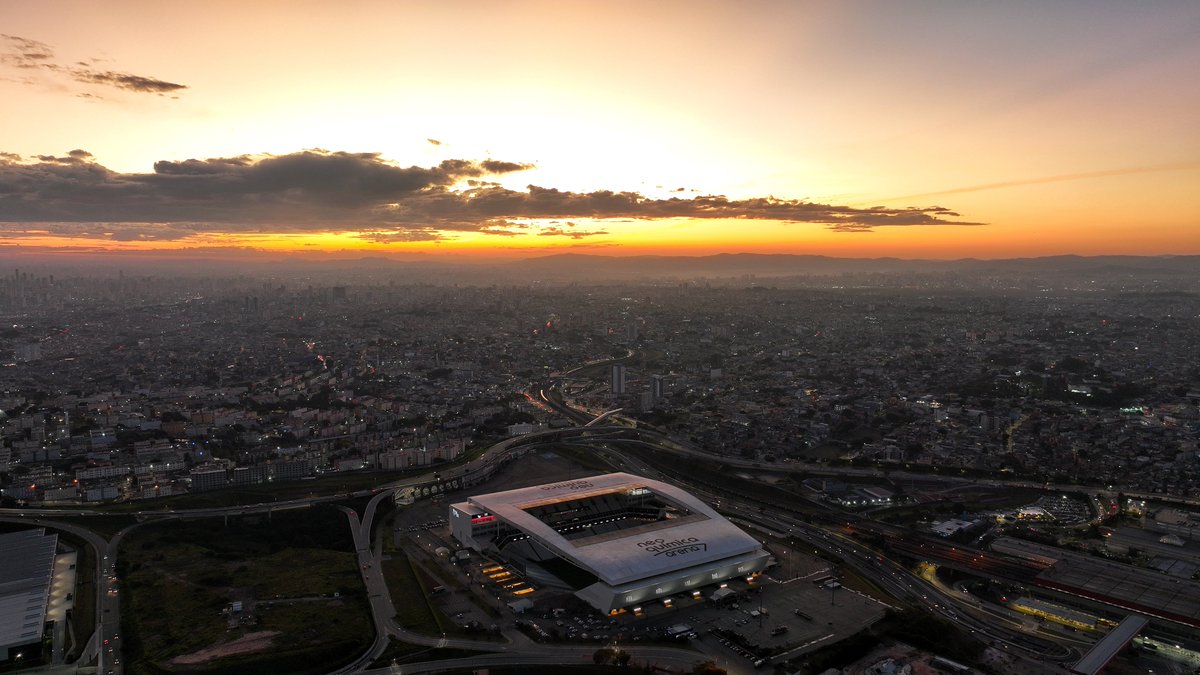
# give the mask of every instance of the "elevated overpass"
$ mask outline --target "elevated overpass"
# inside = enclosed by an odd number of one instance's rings
[[[602,413],[583,425],[586,427],[592,427],[597,425],[611,417],[611,416],[624,410],[624,408],[617,408],[615,409],[609,410]]]
[[[1126,647],[1139,632],[1145,628],[1148,623],[1148,618],[1136,614],[1132,614],[1127,616],[1111,631],[1093,646],[1072,668],[1072,672],[1081,675],[1097,675],[1120,651]]]

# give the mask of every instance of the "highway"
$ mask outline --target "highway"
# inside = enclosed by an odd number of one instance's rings
[[[642,422],[638,422],[635,429],[630,420],[613,415],[614,419],[626,421],[626,425],[609,428],[623,428],[633,433],[644,434],[658,440],[664,449],[680,454],[709,460],[740,468],[809,475],[924,480],[934,479],[945,482],[1000,487],[1015,487],[1053,492],[1079,492],[1115,495],[1116,491],[1111,486],[1045,482],[995,477],[968,477],[937,473],[906,471],[896,466],[857,467],[853,466],[831,466],[819,463],[796,461],[785,462],[781,461],[771,462],[716,455],[693,446],[685,440],[674,438]],[[572,408],[566,404],[558,393],[558,381],[530,388],[531,395],[564,416],[581,426],[593,420],[594,416],[586,412]],[[1123,490],[1127,498],[1200,507],[1200,498],[1187,497]]]
[[[759,504],[726,491],[712,493],[704,486],[688,485],[694,493],[720,499],[731,516],[795,537],[837,558],[892,595],[978,633],[980,638],[1025,654],[1030,659],[1064,660],[1074,653],[1042,636],[1034,638],[1010,619],[981,610],[951,593],[946,593],[854,541],[802,521],[780,509],[760,514]],[[531,663],[560,663],[591,658],[596,646],[518,645],[425,636],[405,631],[394,622],[395,611],[381,569],[381,542],[371,542],[377,505],[399,488],[423,485],[435,480],[433,472],[354,492],[352,496],[373,495],[362,516],[345,508],[377,635],[371,648],[335,673],[339,675],[360,672],[386,651],[390,636],[411,644],[496,652],[467,659],[407,664],[399,669],[403,672],[427,672],[459,663],[465,667]],[[624,452],[624,446],[652,447],[676,453],[718,459],[685,446],[657,432],[614,425],[537,432],[497,443],[464,469],[460,477],[473,483],[482,481],[503,463],[514,448],[566,440],[595,448],[625,470],[678,483],[678,476],[665,476],[635,456]],[[52,521],[50,515],[109,515],[97,509],[69,509],[50,512],[11,508],[2,518],[62,529],[84,537],[97,551],[97,629],[83,653],[100,655],[100,672],[121,673],[118,593],[109,593],[106,581],[115,575],[116,553],[120,540],[135,524],[108,541],[81,526]],[[345,499],[345,493],[278,502],[201,509],[149,510],[133,513],[149,521],[179,518],[200,518],[307,507],[317,503]],[[689,667],[699,659],[697,652],[663,647],[643,647],[632,650],[636,659],[649,659],[659,664]],[[752,463],[735,460],[728,464],[753,468]]]
[[[373,675],[403,675],[443,671],[452,668],[470,669],[509,665],[535,665],[552,666],[570,663],[591,664],[598,646],[573,647],[546,645],[537,645],[519,652],[499,653],[476,657],[421,662],[363,671]],[[665,647],[636,647],[622,646],[622,650],[628,652],[632,656],[631,664],[639,665],[652,664],[690,671],[695,664],[706,660],[702,654],[681,649]],[[726,670],[732,675],[746,675],[755,671],[748,666],[731,667]]]
[[[678,455],[720,462],[731,467],[811,474],[882,476],[885,470],[866,467],[833,467],[800,463],[773,464],[715,456],[654,430],[617,424],[540,431],[498,442],[450,476],[469,485],[483,482],[520,447],[568,441],[596,448],[625,470],[683,485],[695,493],[721,499],[730,515],[801,540],[837,558],[893,596],[968,628],[982,639],[1026,654],[1026,658],[1063,660],[1073,653],[1049,636],[1032,637],[1009,618],[985,611],[963,598],[933,586],[893,562],[853,540],[811,524],[774,505],[769,514],[760,513],[757,501],[723,490],[716,494],[703,485],[690,485],[674,476],[666,476],[625,450],[626,446],[650,447]],[[438,638],[406,632],[394,622],[395,611],[381,569],[381,542],[371,542],[377,505],[400,488],[428,485],[438,476],[432,471],[356,492],[224,507],[137,511],[130,514],[147,522],[178,518],[203,518],[301,508],[351,497],[372,496],[362,516],[345,508],[377,635],[370,649],[336,673],[360,672],[385,651],[390,637],[414,644],[497,652],[464,660],[464,667],[542,662],[561,663],[585,653],[589,659],[595,648],[539,645],[501,645],[491,642]],[[142,523],[130,526],[108,541],[86,528],[53,520],[54,516],[89,516],[112,515],[110,511],[86,508],[45,510],[21,508],[0,510],[0,519],[45,526],[71,532],[87,540],[97,552],[97,628],[82,654],[99,657],[99,672],[121,673],[119,592],[110,592],[109,580],[115,579],[116,553],[122,536]],[[636,650],[642,658],[689,667],[698,658],[694,651],[649,647]],[[580,425],[595,421],[591,415],[569,408],[556,396],[553,385],[536,389],[536,398]],[[1058,487],[1024,481],[970,480],[963,478],[938,476],[943,480],[1054,489]],[[453,662],[404,665],[403,672],[425,672]],[[926,474],[886,471],[888,477],[930,478]]]
[[[469,649],[483,651],[502,650],[506,647],[495,642],[440,638],[405,631],[394,620],[396,613],[382,571],[382,539],[377,539],[372,546],[371,537],[375,512],[381,500],[391,495],[387,492],[381,492],[369,501],[361,520],[355,511],[345,508],[353,536],[357,559],[366,590],[375,629],[375,639],[370,649],[354,661],[336,672],[341,673],[359,672],[384,653],[392,637],[408,643],[443,648]]]
[[[89,529],[73,524],[61,522],[48,517],[49,513],[40,513],[35,516],[24,517],[0,514],[0,521],[12,522],[68,532],[84,540],[95,552],[96,615],[95,620],[95,630],[84,646],[76,663],[85,663],[93,658],[99,658],[97,672],[118,675],[124,670],[121,655],[119,590],[116,585],[116,553],[121,539],[130,528],[121,531],[109,541]]]
[[[677,455],[699,458],[741,468],[809,472],[813,469],[836,474],[882,475],[882,470],[847,467],[848,471],[815,465],[789,463],[776,466],[735,458],[717,457],[670,438],[655,430],[625,427],[590,427],[592,434],[571,434],[573,443],[594,444],[625,470],[684,485],[692,492],[721,502],[723,511],[732,518],[743,520],[800,540],[835,557],[880,588],[907,604],[921,608],[967,630],[980,640],[1006,650],[1032,667],[1050,662],[1072,661],[1080,656],[1079,641],[1057,635],[1028,630],[1024,622],[980,606],[974,601],[929,583],[905,567],[835,531],[810,524],[782,505],[772,504],[768,513],[761,512],[759,500],[740,497],[726,489],[715,490],[705,485],[688,484],[677,475],[668,476],[621,450],[622,445],[652,446]],[[1025,578],[1033,576],[1026,566],[981,551],[961,549],[938,543],[931,551],[964,565],[972,572],[985,575],[1002,571]],[[580,424],[591,416],[568,407],[541,387],[537,397]],[[920,543],[897,540],[895,544],[910,547],[914,555],[921,555]],[[907,474],[892,471],[887,474],[894,478]],[[978,482],[953,476],[952,481]],[[930,478],[923,474],[911,474],[915,477]]]
[[[780,505],[763,512],[757,502],[741,498],[726,491],[716,492],[705,486],[688,486],[693,493],[722,501],[722,512],[736,521],[746,521],[780,534],[784,537],[799,540],[839,560],[858,574],[905,604],[921,608],[967,630],[982,641],[991,643],[1035,661],[1065,661],[1078,656],[1077,652],[1054,641],[1054,636],[1030,635],[1020,621],[983,610],[961,594],[947,593],[886,556],[835,530],[819,527],[802,520]],[[640,472],[653,472],[654,468],[643,465]],[[672,479],[660,474],[660,479]]]
[[[0,508],[0,520],[64,531],[80,537],[94,549],[96,561],[96,628],[75,664],[86,663],[94,658],[98,659],[97,672],[121,675],[124,665],[121,651],[120,620],[120,589],[117,585],[116,562],[120,541],[128,532],[145,523],[177,519],[205,518],[306,508],[314,504],[372,495],[362,522],[355,513],[351,524],[360,565],[370,563],[363,571],[377,636],[371,650],[355,661],[356,670],[364,667],[386,648],[389,634],[408,642],[438,646],[439,640],[405,632],[392,620],[395,614],[378,562],[380,554],[370,550],[370,536],[375,510],[381,500],[391,496],[396,489],[422,485],[436,481],[436,472],[426,473],[347,494],[323,495],[278,502],[274,501],[255,504],[191,509],[150,509],[120,514],[138,517],[140,521],[118,532],[110,541],[83,526],[59,521],[58,517],[81,517],[114,515],[111,511],[85,508],[47,509],[25,508]],[[488,448],[481,457],[468,463],[475,466],[462,474],[462,478],[477,481],[483,480],[500,466],[513,445],[538,441],[539,433],[524,437],[507,439]],[[449,641],[442,645],[481,650],[496,648],[496,644],[470,641]],[[552,437],[552,433],[541,432],[541,436]]]
[[[374,516],[379,504],[391,492],[381,492],[369,501],[361,520],[353,510],[345,508],[353,536],[359,565],[367,592],[377,636],[370,649],[353,662],[334,673],[338,675],[360,672],[385,652],[390,637],[407,643],[436,648],[462,649],[497,653],[450,661],[441,660],[399,666],[399,672],[410,673],[426,672],[446,668],[449,663],[459,664],[463,667],[482,667],[534,663],[557,664],[572,661],[591,663],[597,645],[582,647],[538,644],[530,641],[520,645],[422,635],[405,630],[394,621],[396,613],[382,573],[382,539],[371,540]],[[656,663],[690,668],[699,658],[695,652],[668,647],[644,647],[630,651],[638,658]],[[395,673],[395,669],[388,668],[369,672]]]

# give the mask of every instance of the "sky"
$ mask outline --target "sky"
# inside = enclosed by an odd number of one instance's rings
[[[0,1],[0,252],[134,255],[513,258],[554,253],[703,255],[738,252],[915,258],[999,258],[1075,254],[1200,254],[1200,5],[1193,1],[925,2],[921,1],[641,2],[379,2],[190,2]]]

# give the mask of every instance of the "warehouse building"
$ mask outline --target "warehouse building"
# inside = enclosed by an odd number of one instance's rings
[[[54,570],[57,535],[46,535],[43,529],[37,528],[0,535],[0,663],[31,659],[40,653],[49,600],[49,593]]]

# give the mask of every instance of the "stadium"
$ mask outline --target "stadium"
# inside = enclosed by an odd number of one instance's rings
[[[758,572],[765,568],[770,557],[759,542],[690,494],[671,485],[625,473],[615,473],[476,496],[450,506],[450,524],[453,537],[465,547],[500,559],[523,572],[529,580],[542,586],[568,589],[603,613],[719,583],[725,580]]]

